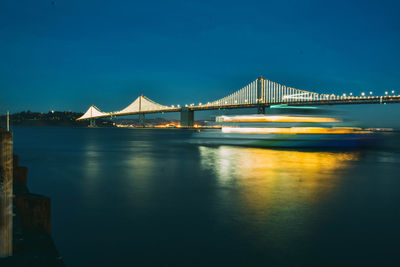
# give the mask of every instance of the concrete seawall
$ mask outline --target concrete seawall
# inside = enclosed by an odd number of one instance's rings
[[[31,193],[27,187],[28,177],[28,168],[20,166],[18,156],[12,154],[12,150],[6,149],[2,141],[1,151],[10,153],[11,161],[3,154],[2,159],[7,159],[2,162],[2,177],[3,181],[10,181],[13,195],[10,199],[12,203],[11,208],[11,216],[8,216],[7,204],[7,195],[3,193],[2,200],[6,202],[0,207],[0,213],[3,223],[0,227],[1,233],[0,246],[4,250],[4,254],[0,259],[0,266],[65,266],[56,248],[51,236],[51,201],[49,197]],[[8,165],[6,164],[11,164],[11,171],[6,177],[4,170]],[[10,192],[9,188],[3,186],[3,192]],[[12,136],[10,132],[11,140],[12,142]]]
[[[12,237],[13,229],[13,142],[12,133],[0,128],[0,258],[5,258],[11,256],[13,251],[13,235]]]

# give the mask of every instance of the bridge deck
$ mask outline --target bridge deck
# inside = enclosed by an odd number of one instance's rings
[[[264,108],[274,105],[280,105],[284,104],[292,106],[327,105],[369,104],[400,103],[400,95],[395,96],[393,90],[389,96],[388,91],[382,96],[366,96],[365,93],[358,97],[344,94],[340,96],[332,94],[324,94],[292,88],[260,77],[246,86],[218,100],[204,104],[186,106],[184,107],[167,106],[157,103],[142,95],[138,96],[128,107],[116,112],[103,112],[95,106],[91,106],[79,120],[121,116],[143,114],[176,112],[209,110],[224,109],[255,108],[259,108],[259,112],[262,112]]]
[[[310,106],[333,105],[338,105],[361,104],[381,104],[400,103],[400,96],[389,96],[385,97],[369,97],[353,99],[336,99],[328,100],[302,101],[298,101],[290,102],[284,101],[273,103],[249,104],[239,104],[227,105],[213,106],[209,105],[193,106],[185,107],[189,110],[194,111],[225,109],[256,108],[261,105],[267,108],[273,105],[303,106]],[[98,118],[111,117],[133,115],[145,114],[160,113],[181,112],[183,108],[170,108],[172,109],[156,110],[152,110],[136,112],[120,113],[110,113],[106,115],[95,117]]]

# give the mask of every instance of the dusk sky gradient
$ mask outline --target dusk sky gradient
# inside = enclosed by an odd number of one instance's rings
[[[105,111],[120,110],[128,105],[141,93],[155,101],[166,105],[205,102],[221,98],[261,76],[292,87],[324,93],[357,93],[373,91],[376,95],[390,89],[400,92],[400,1],[211,1],[130,1],[18,0],[1,0],[0,5],[0,111],[10,110],[15,113],[24,110],[47,112],[52,109],[84,112],[92,103]]]

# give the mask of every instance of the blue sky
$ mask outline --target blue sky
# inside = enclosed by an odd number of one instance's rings
[[[105,111],[121,110],[142,93],[155,101],[165,105],[205,102],[220,98],[256,79],[260,75],[277,82],[301,89],[334,93],[372,91],[378,95],[389,89],[400,92],[400,1],[167,1],[93,1],[1,0],[0,5],[0,112],[28,110],[46,112],[51,109],[62,110],[84,111],[93,103]]]

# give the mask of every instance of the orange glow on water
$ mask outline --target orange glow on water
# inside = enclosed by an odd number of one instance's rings
[[[310,210],[333,197],[335,192],[340,186],[342,179],[338,173],[344,172],[351,167],[353,161],[357,161],[359,157],[359,152],[323,152],[291,151],[267,149],[221,146],[217,148],[200,146],[199,149],[201,157],[201,165],[216,174],[218,187],[224,188],[219,196],[221,203],[221,209],[229,209],[233,206],[239,208],[234,213],[238,218],[233,219],[244,221],[248,227],[243,227],[243,231],[257,239],[258,229],[265,231],[265,224],[268,224],[268,235],[280,234],[274,245],[285,247],[291,242],[291,239],[302,233],[292,224],[286,223],[295,219],[299,227],[313,216]]]

